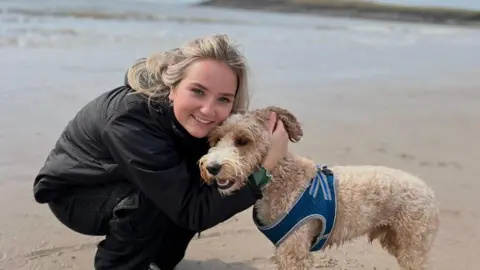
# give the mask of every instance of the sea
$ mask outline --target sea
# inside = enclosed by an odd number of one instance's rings
[[[166,0],[69,0],[0,0],[0,165],[22,172],[24,164],[43,161],[45,154],[65,125],[82,105],[100,93],[122,84],[126,69],[137,59],[165,49],[170,49],[199,36],[224,32],[241,44],[241,51],[247,56],[251,75],[252,105],[277,103],[302,108],[317,105],[308,101],[308,95],[318,95],[341,84],[347,89],[355,92],[355,85],[362,82],[385,82],[390,84],[425,83],[439,81],[462,80],[464,74],[472,74],[480,72],[480,31],[476,28],[325,17],[299,14],[285,14],[195,6],[196,1]],[[478,7],[478,1],[463,1],[473,8]],[[460,1],[449,1],[458,5]]]
[[[457,8],[475,10],[480,10],[480,1],[474,0],[376,0],[375,2],[387,3],[403,5],[414,6],[429,6],[438,7],[453,8]]]

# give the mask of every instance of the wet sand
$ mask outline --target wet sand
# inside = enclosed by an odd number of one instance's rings
[[[479,183],[480,136],[480,87],[478,55],[479,32],[450,28],[421,27],[402,24],[381,24],[358,21],[329,20],[256,13],[256,25],[246,24],[183,22],[162,22],[162,33],[147,37],[146,33],[158,31],[158,24],[121,21],[99,21],[100,30],[84,29],[98,21],[82,19],[69,25],[78,35],[41,37],[30,35],[14,37],[25,43],[0,43],[0,71],[3,75],[0,98],[0,269],[91,269],[95,246],[100,238],[79,235],[62,226],[49,211],[47,206],[36,204],[31,196],[33,179],[65,124],[83,104],[101,92],[121,84],[126,67],[136,59],[153,51],[165,49],[196,36],[213,32],[228,32],[243,44],[252,68],[253,108],[274,104],[285,107],[297,115],[304,127],[305,136],[299,143],[291,145],[291,150],[326,164],[380,164],[403,169],[420,176],[433,187],[441,204],[441,226],[432,256],[433,270],[476,270],[480,237]],[[178,270],[209,269],[271,269],[272,244],[253,226],[251,208],[193,240]],[[375,243],[371,245],[363,237],[340,248],[315,254],[319,269],[398,269],[393,259]],[[242,21],[244,13],[193,9],[192,15],[209,17],[213,14]],[[45,18],[40,21],[29,21],[37,27],[45,27],[54,32],[56,25]],[[303,22],[314,27],[298,26]],[[120,31],[112,34],[108,27]],[[276,22],[281,22],[281,26],[271,26]]]

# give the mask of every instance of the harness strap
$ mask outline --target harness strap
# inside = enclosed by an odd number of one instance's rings
[[[322,249],[329,237],[335,223],[336,207],[336,193],[334,177],[333,173],[326,166],[318,167],[316,176],[311,180],[310,184],[301,194],[297,199],[291,209],[284,215],[280,217],[276,221],[269,225],[264,225],[259,221],[255,207],[253,210],[253,220],[259,230],[277,247],[292,233],[300,226],[311,219],[316,219],[321,221],[322,225],[322,229],[319,235],[312,243],[311,251],[316,251]]]

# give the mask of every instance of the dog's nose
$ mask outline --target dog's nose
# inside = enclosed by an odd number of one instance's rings
[[[222,166],[221,164],[217,162],[213,162],[213,163],[208,164],[206,168],[209,173],[213,175],[217,175],[220,171]]]

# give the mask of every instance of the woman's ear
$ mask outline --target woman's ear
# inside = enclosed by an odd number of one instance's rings
[[[169,102],[173,102],[175,95],[175,89],[172,87],[171,87],[169,92],[168,99],[171,101]]]

